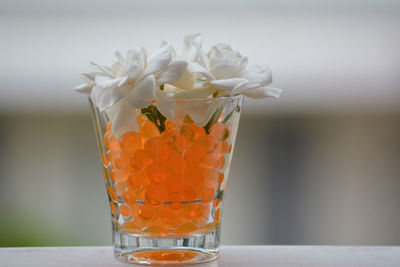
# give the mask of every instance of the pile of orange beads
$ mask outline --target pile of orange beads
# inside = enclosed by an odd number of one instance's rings
[[[185,123],[178,125],[169,120],[165,120],[165,129],[161,134],[156,126],[144,116],[138,116],[140,128],[138,132],[127,132],[118,139],[114,136],[111,130],[111,122],[107,125],[104,136],[104,142],[106,150],[102,155],[111,210],[115,222],[120,229],[133,233],[147,233],[151,235],[181,235],[206,232],[216,228],[220,220],[220,200],[222,195],[220,187],[224,180],[224,168],[232,147],[228,142],[229,132],[228,126],[218,122],[212,125],[208,134],[203,128],[191,123]]]

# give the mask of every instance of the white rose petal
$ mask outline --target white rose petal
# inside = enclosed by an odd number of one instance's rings
[[[82,84],[75,87],[74,90],[80,93],[85,94],[90,94],[92,89],[94,85],[94,84],[95,83],[91,84],[85,83],[87,84]]]
[[[158,86],[162,84],[169,83],[171,83],[181,78],[182,77],[187,66],[187,62],[183,60],[173,59],[170,63],[158,76],[157,74],[157,80],[156,85]]]
[[[156,84],[155,80],[154,75],[150,75],[145,78],[137,85],[136,85],[134,89],[127,97],[127,103],[131,104],[133,107],[138,108],[143,108],[147,106],[152,102],[150,101],[156,99]]]
[[[197,88],[189,90],[178,90],[174,93],[175,99],[181,100],[188,99],[202,99],[206,98],[214,93],[216,90],[212,88],[206,87],[202,87],[204,88]]]
[[[161,70],[167,66],[170,63],[171,59],[171,51],[169,47],[165,46],[160,48],[154,53],[150,56],[149,61],[139,80],[144,78]]]
[[[174,94],[163,91],[159,89],[156,89],[156,93],[157,97],[160,101],[159,102],[155,102],[154,104],[163,115],[169,119],[174,119],[175,115],[175,110],[174,112],[175,107]]]
[[[242,86],[243,84],[248,82],[248,80],[244,78],[233,78],[231,79],[224,79],[211,81],[206,84],[208,84],[217,89],[227,90],[231,91],[238,87],[238,86]]]
[[[269,87],[261,87],[259,88],[258,88],[246,91],[242,93],[242,94],[251,98],[261,98],[272,97],[279,98],[280,95],[282,91],[281,89]]]
[[[98,107],[100,111],[103,111],[109,108],[120,100],[125,96],[126,92],[129,88],[125,87],[115,88],[103,88],[98,86],[94,86],[91,92],[91,98],[94,104]]]
[[[108,113],[110,115],[110,119],[112,123],[112,131],[114,135],[118,138],[126,132],[133,131],[138,132],[139,127],[136,115],[136,109],[131,106],[124,101],[120,101],[120,102],[114,105]]]
[[[265,86],[271,83],[272,83],[272,75],[270,69],[268,68],[257,65],[249,65],[247,68],[247,77],[249,81],[248,86],[248,90],[255,88]]]

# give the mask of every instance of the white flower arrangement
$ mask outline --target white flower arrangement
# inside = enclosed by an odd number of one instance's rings
[[[93,104],[101,111],[106,111],[112,122],[113,133],[118,137],[128,131],[137,131],[139,127],[136,117],[138,110],[154,105],[162,115],[170,119],[185,115],[175,108],[174,100],[204,99],[241,94],[251,98],[279,97],[282,90],[268,86],[272,81],[272,75],[268,68],[257,65],[247,65],[248,60],[238,52],[233,50],[230,45],[221,43],[212,46],[209,52],[205,53],[202,47],[202,38],[200,34],[195,34],[184,37],[184,48],[182,54],[177,54],[172,46],[166,42],[162,42],[161,47],[148,57],[146,49],[128,51],[125,58],[119,52],[115,52],[115,62],[110,66],[102,66],[91,62],[96,71],[82,74],[85,83],[74,88],[77,92],[90,95]],[[209,104],[196,107],[193,111],[190,107],[185,111],[198,126],[205,126],[219,106],[209,101]]]

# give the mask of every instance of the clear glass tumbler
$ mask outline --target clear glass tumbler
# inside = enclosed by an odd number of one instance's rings
[[[128,131],[118,137],[113,134],[110,114],[98,110],[89,99],[102,163],[111,213],[114,250],[117,259],[138,264],[165,265],[178,265],[191,264],[209,261],[217,258],[220,238],[221,213],[234,144],[238,126],[242,102],[242,95],[196,100],[180,100],[152,101],[150,106],[144,109],[137,109],[136,116],[132,116],[132,120],[137,120],[139,126],[137,131]],[[164,108],[175,111],[174,119],[168,119],[158,111]]]

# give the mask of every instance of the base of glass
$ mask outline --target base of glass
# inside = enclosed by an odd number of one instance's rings
[[[113,233],[114,243],[114,251],[116,259],[126,262],[147,265],[183,265],[203,263],[214,260],[218,257],[219,237],[220,233],[219,228],[210,232],[203,234],[193,234],[189,236],[178,236],[156,237],[147,235],[133,234],[114,229]]]

